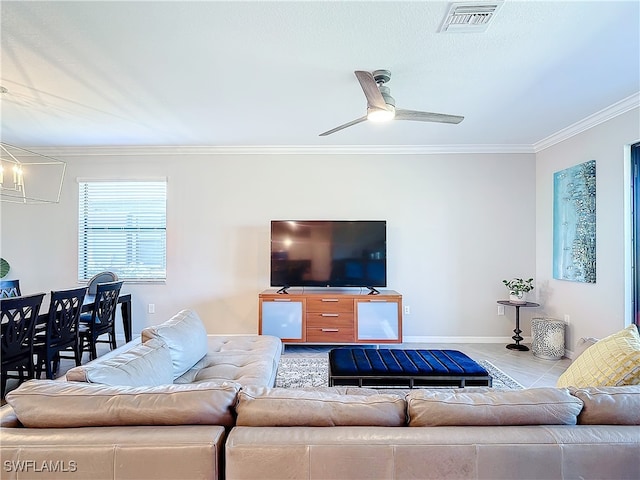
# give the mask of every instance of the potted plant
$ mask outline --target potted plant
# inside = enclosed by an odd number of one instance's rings
[[[0,278],[4,278],[9,272],[10,270],[10,266],[8,262],[3,258],[0,258]]]
[[[533,282],[533,277],[526,280],[521,278],[514,278],[510,281],[504,280],[502,281],[509,290],[509,301],[512,303],[522,304],[526,303],[526,294],[534,289]]]

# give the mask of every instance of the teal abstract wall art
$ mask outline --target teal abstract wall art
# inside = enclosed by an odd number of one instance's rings
[[[557,279],[588,283],[596,283],[596,161],[592,160],[554,173],[553,226],[553,277]]]

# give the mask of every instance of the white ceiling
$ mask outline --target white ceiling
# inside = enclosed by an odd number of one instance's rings
[[[454,34],[437,32],[451,2],[329,1],[258,2],[178,1],[77,1],[20,2],[1,1],[1,84],[8,92],[1,95],[1,141],[24,147],[133,146],[251,147],[256,146],[349,146],[482,145],[531,146],[618,102],[637,97],[640,87],[640,1],[505,1],[485,33]],[[366,114],[366,100],[352,71],[390,69],[393,76],[388,84],[399,108],[463,115],[466,119],[459,125],[396,121],[381,126],[365,122],[327,137],[317,134]]]

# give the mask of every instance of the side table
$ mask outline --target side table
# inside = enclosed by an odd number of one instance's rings
[[[511,302],[507,300],[499,300],[497,303],[502,305],[515,307],[516,310],[514,336],[512,337],[515,343],[506,345],[507,349],[522,351],[527,351],[530,349],[526,346],[519,343],[524,339],[520,334],[521,332],[519,325],[519,312],[521,307],[539,307],[540,305],[536,303],[532,302],[527,302],[519,304]]]

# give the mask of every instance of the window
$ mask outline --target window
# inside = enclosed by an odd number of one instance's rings
[[[166,280],[166,181],[80,181],[79,186],[79,210],[78,277],[79,281],[85,281],[101,271],[114,271],[122,280]]]

